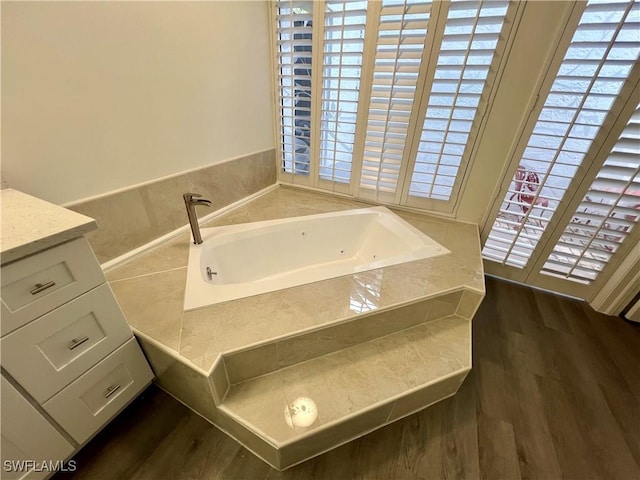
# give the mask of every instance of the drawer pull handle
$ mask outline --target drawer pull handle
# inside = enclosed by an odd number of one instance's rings
[[[72,350],[78,347],[83,344],[89,340],[89,336],[83,336],[85,337],[71,339],[72,340],[68,347],[69,350]]]
[[[104,398],[108,398],[121,388],[121,386],[120,384],[116,384],[109,387],[106,391],[104,395]]]
[[[55,285],[55,281],[51,281],[44,284],[38,283],[35,286],[30,292],[33,295],[40,293],[45,290],[54,286]]]

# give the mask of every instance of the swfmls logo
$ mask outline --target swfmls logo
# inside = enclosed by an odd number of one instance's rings
[[[36,472],[53,472],[57,471],[68,472],[75,472],[77,468],[75,460],[71,460],[65,463],[64,461],[58,460],[55,461],[51,460],[35,461],[37,460],[5,460],[3,463],[3,470],[6,472],[27,472],[31,471]]]

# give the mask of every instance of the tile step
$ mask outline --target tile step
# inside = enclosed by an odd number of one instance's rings
[[[269,448],[275,450],[276,468],[282,469],[328,450],[447,397],[455,393],[471,367],[471,321],[458,315],[450,315],[278,370],[231,386],[219,409],[232,420],[239,423],[264,444],[260,449]]]
[[[369,341],[456,313],[463,297],[467,293],[463,290],[452,291],[403,306],[384,310],[366,311],[345,321],[328,322],[315,329],[302,332],[296,332],[241,349],[223,353],[223,360],[216,368],[224,367],[230,384],[237,384],[259,376]],[[218,397],[222,397],[225,392],[217,392]],[[482,298],[476,294],[478,304]]]

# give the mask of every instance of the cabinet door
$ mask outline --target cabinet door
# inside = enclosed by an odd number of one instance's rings
[[[64,460],[73,453],[74,448],[28,401],[2,376],[1,381],[2,400],[1,405],[1,449],[2,469],[0,477],[3,479],[44,478],[52,472],[48,468]]]

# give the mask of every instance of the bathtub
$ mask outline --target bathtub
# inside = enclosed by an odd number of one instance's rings
[[[447,249],[384,207],[373,207],[297,217],[201,229],[203,244],[190,246],[184,309],[190,310],[218,303],[397,264],[450,253]]]

